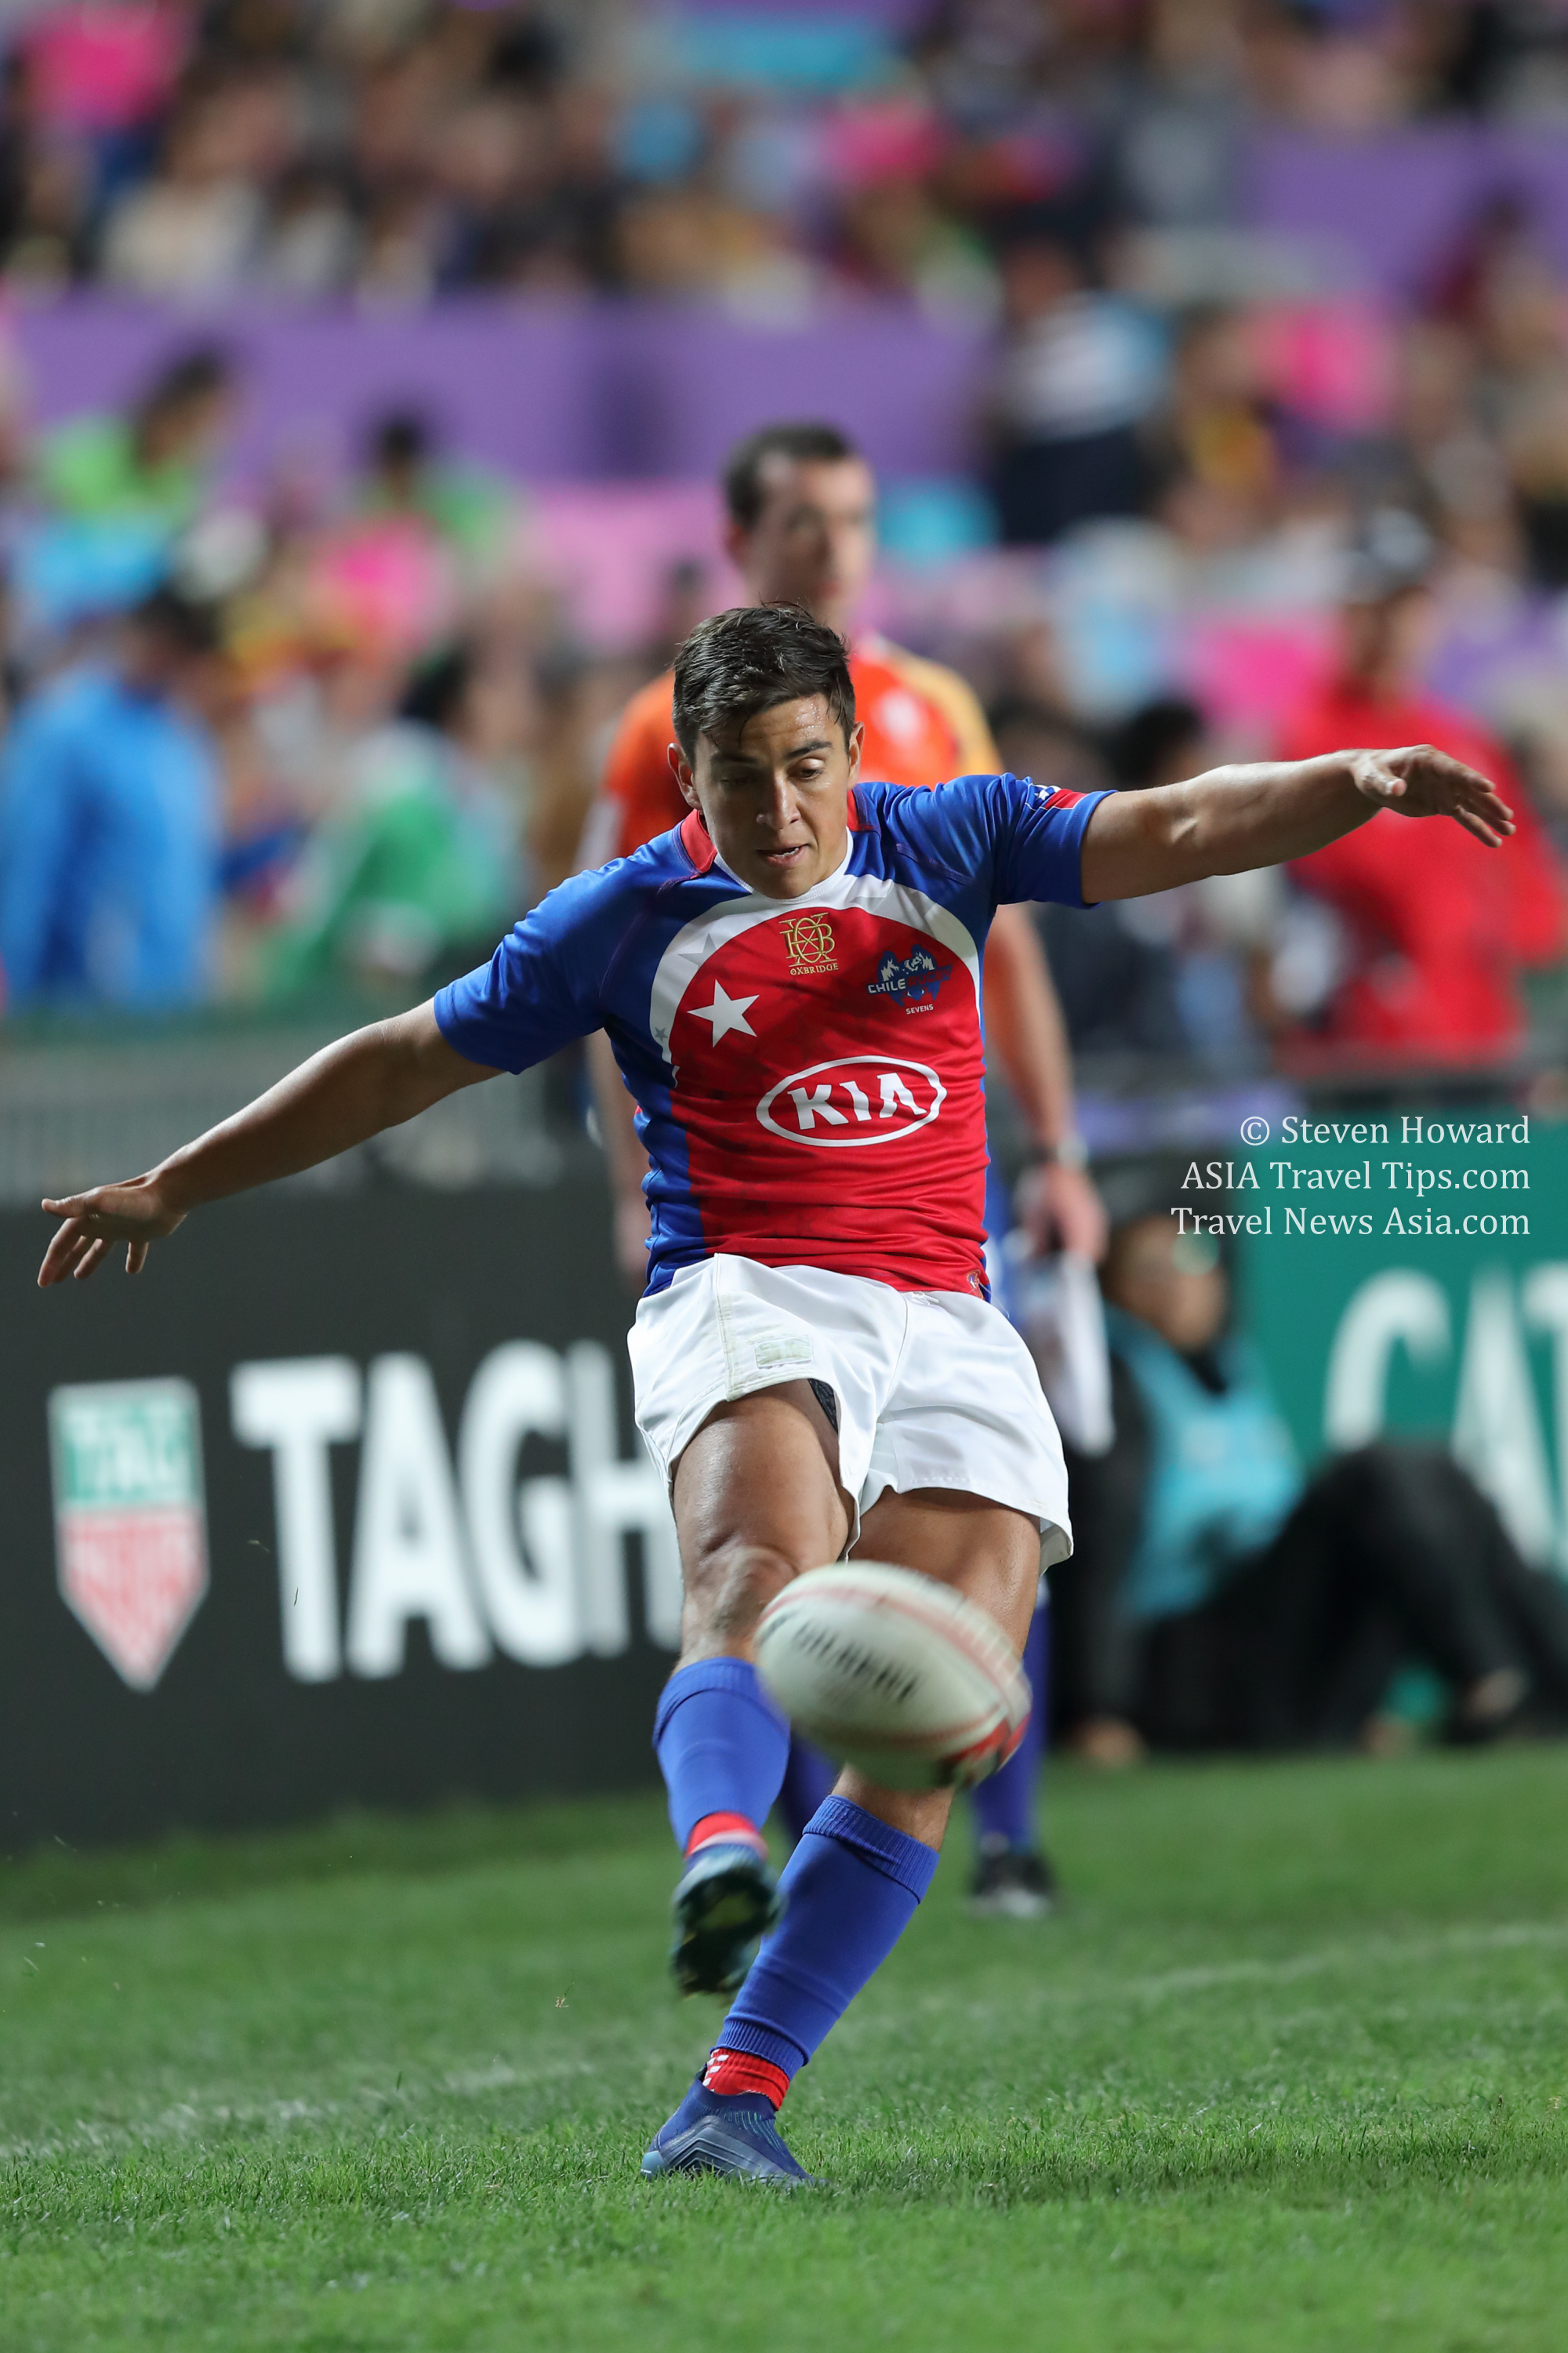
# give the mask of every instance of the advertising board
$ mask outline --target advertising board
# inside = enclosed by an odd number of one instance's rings
[[[1305,1459],[1399,1431],[1443,1440],[1491,1496],[1526,1556],[1568,1573],[1568,1127],[1484,1107],[1454,1114],[1315,1115],[1237,1155],[1257,1172],[1253,1184],[1177,1188],[1176,1206],[1204,1204],[1240,1223],[1235,1229],[1247,1319]]]
[[[667,1501],[632,1426],[624,1340],[629,1308],[606,1261],[607,1205],[592,1181],[441,1194],[388,1186],[340,1198],[264,1196],[203,1212],[132,1281],[107,1268],[91,1283],[41,1294],[33,1286],[47,1221],[20,1212],[0,1218],[0,1491],[5,1497],[0,1586],[0,1796],[9,1844],[289,1820],[343,1806],[626,1786],[651,1777],[651,1709],[679,1632],[679,1572]]]

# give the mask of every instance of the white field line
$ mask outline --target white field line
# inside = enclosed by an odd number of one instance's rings
[[[582,2059],[521,2064],[498,2060],[488,2066],[452,2070],[391,2091],[367,2084],[342,2099],[195,2100],[175,2103],[135,2121],[74,2118],[70,2126],[44,2138],[0,2142],[0,2160],[33,2162],[75,2154],[110,2151],[171,2141],[224,2137],[232,2126],[277,2134],[297,2125],[363,2124],[368,2113],[401,2109],[414,2115],[433,2098],[465,2099],[599,2074],[601,2067]],[[1138,2003],[1150,2005],[1215,1991],[1274,1985],[1371,1968],[1410,1969],[1429,1962],[1505,1951],[1568,1948],[1568,1922],[1511,1923],[1405,1938],[1369,1937],[1307,1953],[1194,1967],[1077,1985],[1042,1984],[1005,2006],[1010,2019],[1048,2010],[1079,2010]],[[966,2000],[957,1992],[925,1996],[917,2006],[922,2018],[945,2011],[980,2018],[995,2013],[998,2004]],[[860,2036],[908,2035],[908,2010],[899,2015],[856,2020]]]
[[[1005,2006],[1010,2018],[1056,2010],[1101,2009],[1121,2003],[1152,2005],[1185,1997],[1256,1986],[1260,1988],[1372,1968],[1410,1969],[1430,1962],[1515,1950],[1568,1948],[1568,1922],[1512,1923],[1403,1938],[1371,1936],[1307,1953],[1196,1966],[1085,1984],[1054,1985],[1045,1979]],[[958,1991],[926,1994],[918,2004],[922,2016],[948,2012],[980,2018],[995,2012],[995,2002],[967,2000]],[[905,2033],[908,2021],[866,2021],[869,2031]]]
[[[362,2126],[368,2115],[403,2109],[414,2114],[432,2097],[479,2098],[489,2093],[538,2085],[600,2073],[591,2062],[542,2060],[536,2065],[517,2065],[497,2061],[488,2067],[451,2071],[391,2090],[368,2084],[342,2098],[189,2099],[132,2121],[74,2118],[70,2126],[43,2138],[0,2142],[0,2161],[30,2162],[87,2151],[110,2151],[174,2140],[198,2140],[225,2137],[232,2127],[278,2133],[298,2125],[323,2126],[348,2121]]]

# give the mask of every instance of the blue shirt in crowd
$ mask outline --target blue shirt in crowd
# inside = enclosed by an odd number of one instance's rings
[[[1227,1578],[1272,1540],[1302,1492],[1304,1482],[1287,1427],[1267,1388],[1258,1360],[1241,1342],[1223,1338],[1211,1354],[1225,1380],[1219,1391],[1206,1386],[1192,1365],[1146,1324],[1113,1307],[1106,1314],[1110,1343],[1133,1376],[1148,1421],[1150,1459],[1140,1534],[1121,1598],[1123,1613],[1138,1623],[1184,1613],[1205,1605]]]
[[[219,788],[216,758],[205,731],[169,700],[127,683],[110,669],[93,667],[68,671],[24,709],[0,758],[0,960],[12,1004],[93,1002],[151,1008],[190,1002],[204,994],[217,882]]]

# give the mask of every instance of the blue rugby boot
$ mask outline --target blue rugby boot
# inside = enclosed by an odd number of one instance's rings
[[[757,2180],[785,2190],[824,2186],[799,2165],[779,2134],[772,2104],[763,2094],[718,2094],[707,2089],[700,2075],[673,2116],[658,2133],[641,2162],[642,2175],[705,2174]]]
[[[675,1933],[670,1954],[670,1968],[679,1992],[729,1995],[738,1990],[763,1937],[782,1918],[783,1904],[764,1856],[748,1843],[725,1840],[706,1843],[692,1855],[671,1899]]]

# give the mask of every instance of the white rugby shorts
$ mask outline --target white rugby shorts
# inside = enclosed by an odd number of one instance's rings
[[[838,1405],[840,1482],[860,1515],[886,1491],[943,1488],[973,1493],[1031,1514],[1042,1525],[1044,1567],[1071,1552],[1066,1476],[1060,1444],[1030,1352],[998,1308],[955,1291],[908,1293],[866,1278],[808,1267],[771,1268],[741,1256],[719,1255],[681,1270],[668,1287],[641,1300],[629,1340],[638,1427],[668,1482],[683,1451],[715,1407],[783,1382],[810,1378],[831,1387]]]

